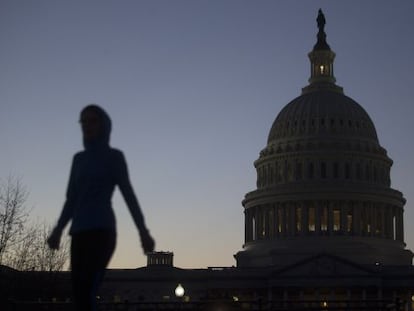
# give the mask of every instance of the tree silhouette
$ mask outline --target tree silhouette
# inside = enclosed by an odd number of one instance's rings
[[[47,244],[47,239],[52,229],[46,222],[34,223],[30,221],[30,211],[26,204],[27,203],[28,193],[26,189],[19,178],[9,176],[5,181],[0,183],[0,265],[5,265],[21,271],[61,271],[64,267],[68,259],[69,247],[69,239],[62,240],[60,250],[51,250]]]
[[[28,220],[29,210],[25,204],[29,193],[21,183],[20,179],[10,176],[6,180],[0,183],[0,264],[3,264],[4,257],[12,247],[21,242],[22,237],[25,225]]]

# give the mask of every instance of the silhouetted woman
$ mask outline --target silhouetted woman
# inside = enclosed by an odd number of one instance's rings
[[[115,186],[118,185],[140,234],[142,248],[145,253],[153,251],[154,247],[154,241],[147,230],[139,204],[129,180],[126,162],[122,152],[109,146],[109,140],[111,129],[111,122],[109,117],[103,109],[95,105],[89,105],[82,110],[80,117],[85,150],[74,155],[67,191],[66,199],[59,219],[47,242],[52,249],[58,249],[63,229],[71,220],[70,234],[72,238],[71,245],[71,270],[74,300],[77,311],[88,311],[96,309],[95,300],[97,290],[116,245],[116,226],[111,201]]]

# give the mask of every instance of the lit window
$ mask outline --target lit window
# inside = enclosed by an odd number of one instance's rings
[[[319,67],[320,71],[320,74],[323,75],[325,74],[325,69],[324,65],[320,65]]]
[[[315,230],[315,217],[316,219],[315,212],[315,208],[311,207],[310,207],[308,211],[309,215],[308,216],[309,218],[308,229],[310,232],[314,232]]]
[[[321,227],[321,231],[327,231],[328,229],[328,208],[326,207],[322,207]]]
[[[340,229],[340,210],[334,209],[333,212],[333,230],[335,231],[339,231]]]

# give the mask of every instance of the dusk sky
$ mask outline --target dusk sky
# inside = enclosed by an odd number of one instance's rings
[[[392,187],[402,192],[407,200],[405,207],[405,237],[408,248],[414,250],[414,91],[414,1],[245,1],[241,0],[133,1],[38,1],[0,0],[0,179],[12,175],[20,177],[29,191],[28,205],[33,208],[32,217],[55,224],[64,201],[72,155],[83,148],[78,120],[80,110],[89,103],[97,103],[108,112],[114,122],[110,145],[123,151],[128,163],[131,180],[143,209],[148,227],[156,240],[156,251],[174,251],[174,266],[186,268],[236,265],[233,255],[241,250],[244,240],[244,219],[241,201],[246,193],[256,188],[256,173],[253,164],[266,144],[268,132],[279,111],[307,85],[310,72],[308,54],[316,41],[316,18],[319,7],[325,12],[327,40],[336,56],[334,67],[337,84],[343,87],[345,93],[363,106],[374,122],[380,142],[394,162],[391,172]],[[110,268],[135,268],[146,265],[146,257],[142,254],[139,236],[124,202],[117,189],[113,201],[118,227],[118,243]]]

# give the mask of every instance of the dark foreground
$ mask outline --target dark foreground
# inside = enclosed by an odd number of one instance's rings
[[[98,311],[132,311],[173,310],[193,310],[208,311],[265,310],[270,311],[303,310],[324,311],[333,310],[337,311],[341,310],[358,311],[356,310],[397,311],[401,311],[407,308],[406,303],[398,300],[394,301],[374,300],[376,301],[278,301],[266,302],[259,300],[254,301],[216,301],[182,302],[132,302],[110,303],[98,303]],[[73,311],[73,305],[69,302],[47,302],[11,301],[7,303],[6,308],[2,311]]]

